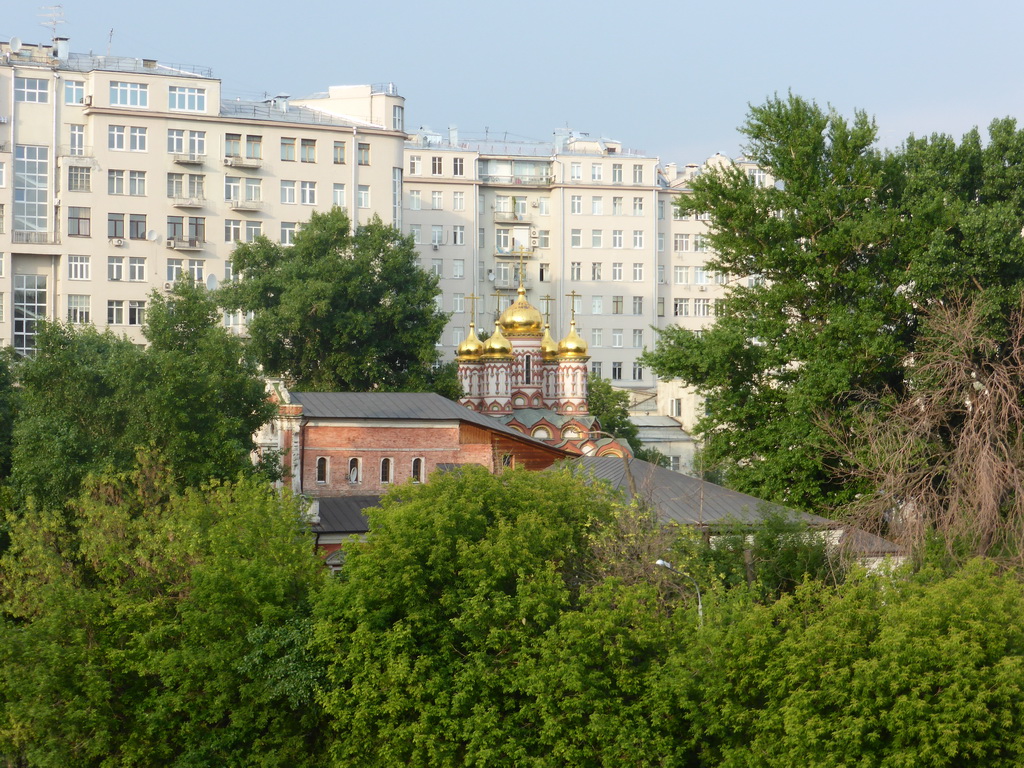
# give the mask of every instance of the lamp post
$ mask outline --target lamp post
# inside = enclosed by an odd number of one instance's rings
[[[631,496],[631,499],[636,498],[637,492],[635,482],[631,470],[628,453],[623,448],[622,456],[625,472]],[[598,435],[605,436],[614,440],[620,440],[616,436],[608,432],[600,430],[588,430],[588,438],[593,439],[592,435]]]
[[[703,627],[703,611],[701,594],[699,586],[695,579],[690,575],[676,569],[668,562],[662,559],[658,559],[655,564],[689,580],[694,586],[697,597],[698,610],[699,626]]]

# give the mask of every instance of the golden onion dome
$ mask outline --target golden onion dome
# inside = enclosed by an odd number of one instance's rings
[[[553,339],[550,334],[549,324],[545,324],[543,337],[540,343],[540,347],[543,360],[548,361],[557,359],[558,351],[558,345]]]
[[[484,350],[484,343],[480,341],[477,335],[474,323],[470,323],[469,331],[465,340],[459,344],[456,354],[456,359],[462,361],[470,361],[479,359]]]
[[[557,350],[559,359],[576,359],[588,357],[588,344],[577,334],[575,320],[571,322],[569,333],[559,342]]]
[[[503,334],[500,325],[496,323],[494,332],[483,345],[483,350],[480,356],[483,359],[511,359],[513,352],[512,345]]]
[[[502,313],[498,322],[505,334],[512,336],[540,336],[543,325],[541,313],[526,300],[524,287],[519,286],[517,300]]]

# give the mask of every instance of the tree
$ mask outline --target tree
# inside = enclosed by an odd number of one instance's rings
[[[303,649],[308,639],[310,599],[325,577],[297,501],[279,496],[269,485],[254,478],[176,493],[165,470],[145,460],[133,474],[97,479],[71,507],[71,515],[43,511],[15,522],[11,547],[0,562],[0,754],[27,766],[235,765],[306,766],[323,765],[319,752],[320,718],[312,694],[319,672]]]
[[[22,500],[33,497],[37,506],[57,507],[76,496],[85,476],[109,470],[126,471],[134,466],[138,449],[156,445],[181,486],[198,485],[212,478],[228,479],[252,471],[253,434],[274,413],[256,365],[247,357],[243,343],[218,324],[219,311],[208,293],[186,281],[177,283],[170,296],[151,295],[145,332],[151,343],[146,350],[110,333],[54,323],[40,324],[35,355],[19,363],[17,374],[21,387],[12,454],[12,486]]]
[[[669,465],[669,459],[653,447],[645,447],[639,439],[639,429],[630,419],[628,410],[629,404],[629,392],[614,389],[609,381],[592,372],[588,377],[588,412],[597,418],[602,430],[611,434],[628,444],[635,457],[665,467]]]
[[[348,216],[338,207],[327,213],[317,213],[296,233],[293,246],[283,247],[263,238],[238,245],[232,255],[233,268],[245,279],[223,286],[218,299],[228,309],[253,313],[249,328],[253,351],[267,372],[286,376],[302,389],[322,391],[412,391],[436,387],[452,391],[452,370],[441,383],[432,369],[438,360],[436,344],[448,319],[434,301],[440,293],[437,278],[421,270],[412,240],[376,218],[351,233]]]

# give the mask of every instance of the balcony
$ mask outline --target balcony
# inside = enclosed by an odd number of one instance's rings
[[[206,241],[196,238],[168,238],[166,242],[167,247],[179,251],[201,251],[204,247]]]
[[[205,198],[201,197],[173,197],[171,200],[173,206],[177,208],[190,209],[202,208],[205,204]]]
[[[534,247],[516,246],[510,250],[496,249],[494,253],[495,257],[505,259],[517,260],[521,258],[528,260],[536,257],[538,255]]]
[[[224,157],[224,165],[231,167],[257,169],[262,166],[262,158],[245,157],[234,155]]]
[[[226,201],[231,209],[237,211],[255,211],[263,209],[263,201],[259,200],[230,199]]]
[[[205,163],[206,158],[206,154],[186,153],[180,153],[176,154],[172,154],[172,161],[177,164],[189,166],[202,165]]]
[[[38,244],[45,245],[58,243],[55,233],[48,231],[36,231],[14,230],[11,234],[11,242],[14,244]]]
[[[550,186],[553,181],[552,177],[548,175],[506,175],[480,174],[480,181],[484,183],[515,186],[519,185],[530,186]]]
[[[526,213],[519,213],[507,211],[502,211],[494,210],[494,221],[498,223],[525,223],[531,221],[532,217]]]
[[[496,277],[492,279],[488,272],[488,282],[497,290],[505,290],[514,291],[518,290],[519,284],[519,277]],[[524,288],[529,288],[532,282],[529,276],[524,276],[522,283]]]

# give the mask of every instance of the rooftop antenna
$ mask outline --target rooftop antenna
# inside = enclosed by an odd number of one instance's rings
[[[44,11],[38,16],[45,20],[39,23],[51,30],[51,39],[57,38],[57,29],[58,25],[66,23],[64,16],[63,5],[52,5],[50,6],[44,6],[40,9]]]
[[[112,40],[114,32],[114,28],[111,28],[108,35],[108,41],[107,56],[111,55]]]

